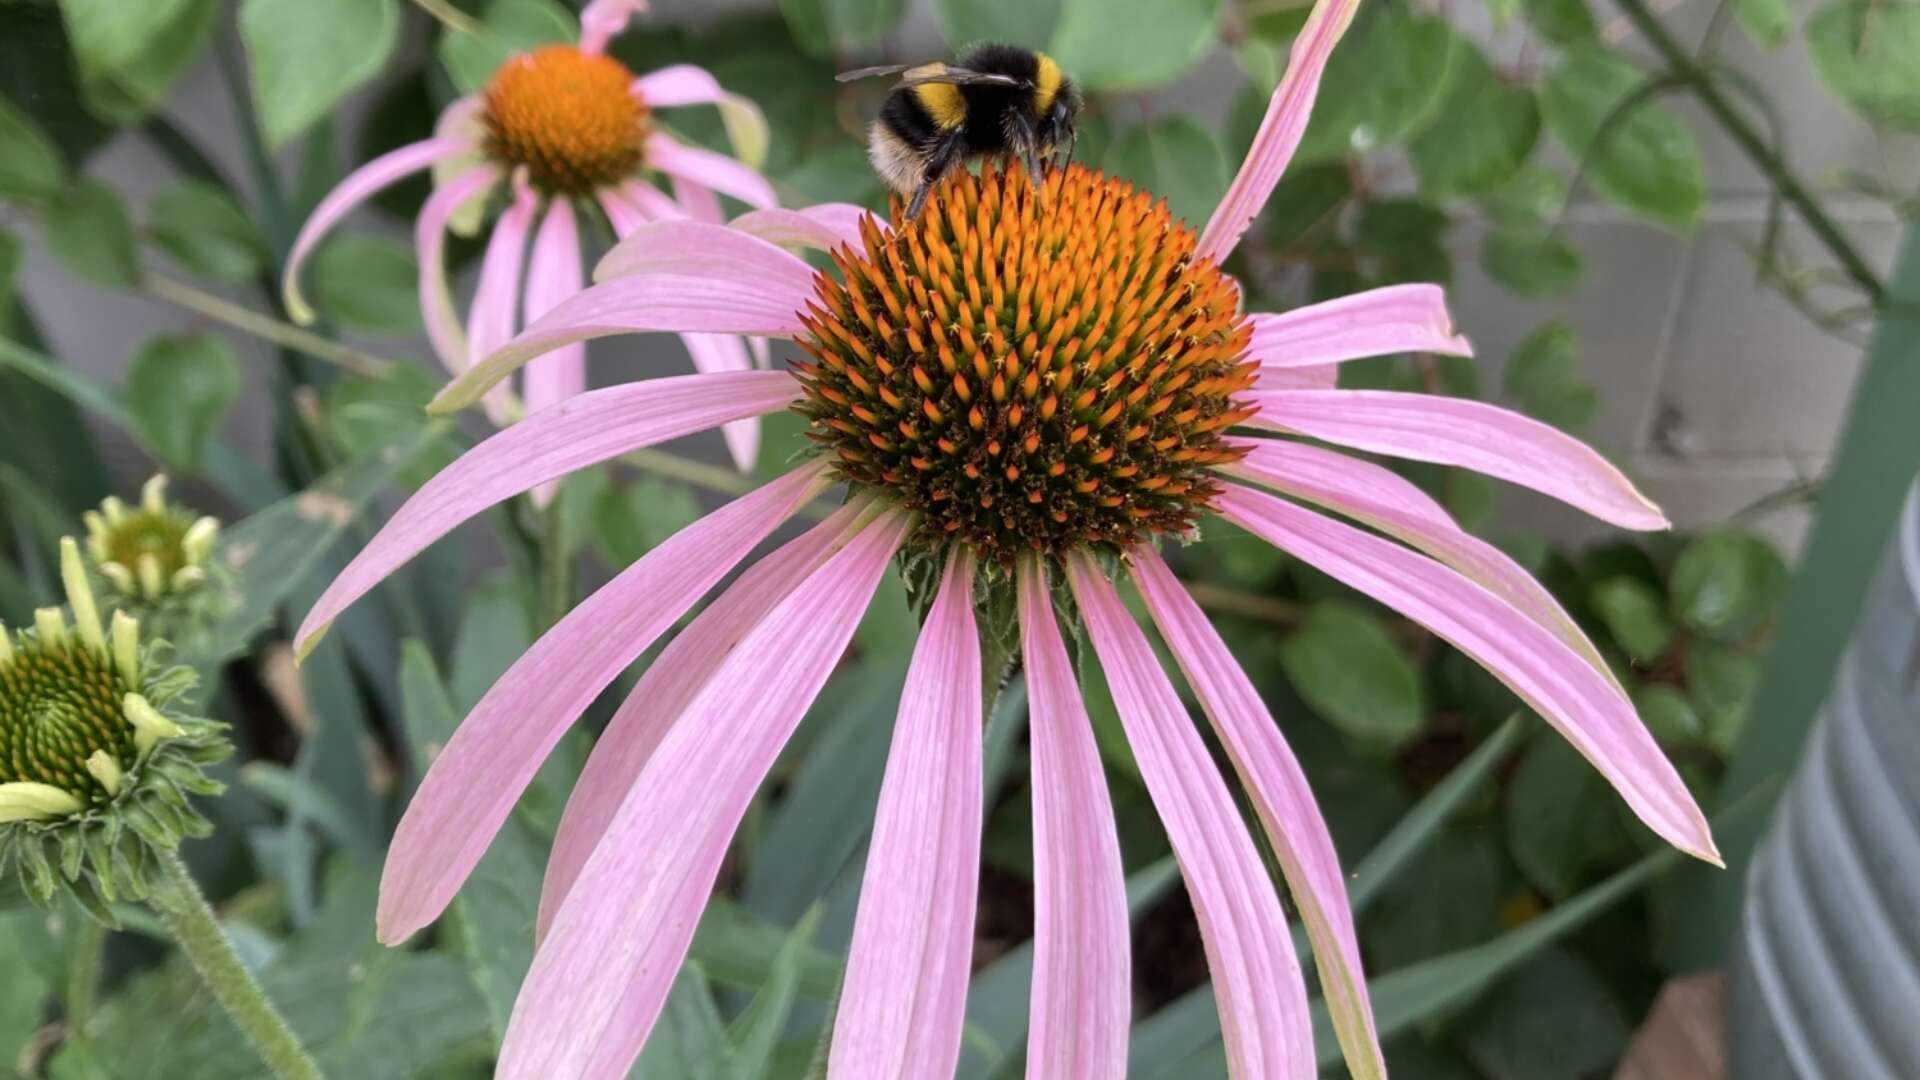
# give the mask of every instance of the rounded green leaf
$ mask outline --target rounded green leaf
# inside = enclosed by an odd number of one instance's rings
[[[119,288],[132,287],[138,280],[138,266],[132,226],[122,201],[112,189],[91,180],[84,180],[61,191],[46,205],[42,221],[48,246],[63,266],[77,277],[105,287]]]
[[[60,189],[64,181],[64,169],[57,150],[51,141],[26,114],[17,110],[4,96],[0,96],[0,197],[38,200],[50,197]]]
[[[481,22],[484,33],[475,34],[452,30],[443,31],[439,44],[439,57],[457,87],[464,93],[475,93],[486,87],[498,65],[515,53],[528,51],[545,44],[574,41],[580,35],[575,17],[554,0],[493,0],[485,6]]]
[[[1786,0],[1734,0],[1734,14],[1742,27],[1761,47],[1769,49],[1776,47],[1784,41],[1791,27],[1791,16]]]
[[[1526,22],[1543,38],[1551,43],[1562,46],[1577,46],[1597,41],[1599,28],[1586,0],[1519,0]]]
[[[416,260],[410,248],[394,240],[364,233],[342,233],[333,237],[319,250],[306,271],[307,293],[317,312],[355,328],[388,332],[406,332],[421,326],[418,300]]]
[[[902,0],[779,0],[779,7],[797,44],[805,51],[816,56],[830,56],[873,45],[897,24],[903,13]]]
[[[1816,70],[1832,91],[1873,123],[1908,130],[1920,130],[1920,7],[1910,3],[1870,3],[1862,1],[1831,4],[1815,14],[1806,27],[1808,49]]]
[[[1002,42],[1040,49],[1051,39],[1060,17],[1062,0],[1032,0],[1011,4],[1001,0],[936,0],[935,13],[945,39],[956,52],[972,44],[984,41]]]
[[[1466,49],[1442,19],[1418,15],[1406,4],[1364,4],[1351,28],[1329,59],[1310,120],[1293,161],[1306,162],[1361,154],[1420,133],[1427,122],[1439,119],[1441,103],[1448,95],[1455,57]]]
[[[159,337],[150,341],[135,358],[126,375],[122,397],[147,447],[164,462],[183,471],[196,468],[206,447],[241,389],[240,365],[225,339],[207,332],[175,337]]]
[[[1477,49],[1464,43],[1457,48],[1444,97],[1432,122],[1409,143],[1409,155],[1424,193],[1439,198],[1480,195],[1491,192],[1512,179],[1531,152],[1538,137],[1540,122],[1533,95],[1526,87],[1509,83],[1498,77]]]
[[[330,0],[325,4],[304,0],[243,0],[239,10],[239,25],[252,70],[253,93],[262,133],[271,147],[277,147],[330,113],[343,97],[381,69],[394,48],[399,24],[398,0]]]
[[[1515,229],[1497,229],[1487,234],[1482,251],[1483,265],[1489,276],[1513,293],[1524,296],[1560,295],[1569,292],[1578,283],[1583,271],[1583,263],[1579,250],[1554,233]]]
[[[1603,778],[1581,754],[1556,733],[1544,732],[1528,747],[1510,784],[1506,812],[1507,840],[1517,866],[1532,885],[1551,898],[1562,899],[1576,892],[1592,869],[1620,851],[1630,841],[1619,815],[1611,811],[1618,801]]]
[[[1628,1020],[1611,986],[1573,951],[1552,946],[1540,952],[1476,1003],[1471,1016],[1460,1026],[1460,1043],[1484,1080],[1543,1080],[1605,1075],[1617,1063],[1630,1035]]]
[[[701,516],[704,511],[700,502],[687,487],[650,476],[640,476],[628,483],[608,485],[594,501],[590,525],[592,538],[602,555],[612,566],[623,567],[635,561]]]
[[[1125,130],[1112,141],[1101,163],[1106,172],[1132,180],[1136,185],[1166,199],[1173,214],[1197,228],[1203,227],[1226,189],[1229,181],[1227,161],[1219,145],[1207,130],[1184,117],[1163,118]]]
[[[1656,590],[1636,578],[1618,575],[1595,584],[1590,593],[1590,602],[1622,649],[1638,663],[1652,663],[1663,655],[1672,641],[1674,629],[1665,613],[1662,598]]]
[[[1753,656],[1730,647],[1703,641],[1690,650],[1687,660],[1688,697],[1700,717],[1708,743],[1717,753],[1730,754],[1737,743],[1751,709],[1753,693],[1759,677],[1759,663]]]
[[[1571,327],[1557,319],[1542,326],[1516,347],[1503,376],[1503,394],[1528,415],[1570,432],[1586,426],[1598,408],[1598,391],[1581,377],[1578,361],[1578,341]]]
[[[265,256],[265,244],[258,227],[225,191],[210,185],[191,181],[157,194],[149,206],[149,232],[154,242],[190,271],[217,280],[238,282],[260,272]]]
[[[1378,617],[1356,605],[1339,599],[1314,603],[1299,628],[1285,637],[1280,647],[1281,666],[1303,699],[1318,713],[1348,735],[1377,746],[1395,747],[1420,733],[1424,720],[1423,696],[1418,673],[1402,647],[1394,641]]]
[[[215,0],[153,0],[132,4],[116,0],[60,0],[83,97],[90,111],[104,118],[124,123],[146,114],[163,100],[175,81],[195,59],[219,12]]]
[[[1202,59],[1214,43],[1224,0],[1065,0],[1049,50],[1069,75],[1089,90],[1132,91],[1155,88],[1180,78]]]
[[[1647,77],[1629,62],[1596,48],[1571,52],[1541,87],[1539,105],[1546,128],[1568,154],[1582,163],[1584,174],[1601,194],[1625,208],[1669,228],[1682,231],[1693,228],[1704,204],[1704,184],[1699,148],[1682,120],[1641,91],[1649,85]]]
[[[1633,701],[1636,711],[1656,739],[1663,743],[1690,743],[1699,740],[1704,732],[1704,725],[1688,696],[1672,685],[1659,684],[1642,687],[1633,692]]]
[[[1780,555],[1767,541],[1748,533],[1720,529],[1697,537],[1678,555],[1668,585],[1675,615],[1689,627],[1710,637],[1735,638],[1756,628],[1772,614],[1778,604],[1787,580],[1787,569]]]

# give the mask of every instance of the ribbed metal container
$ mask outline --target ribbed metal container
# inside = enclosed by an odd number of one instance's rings
[[[1823,713],[1752,865],[1729,984],[1728,1029],[1730,1076],[1739,1080],[1920,1080],[1920,487],[1908,502]]]

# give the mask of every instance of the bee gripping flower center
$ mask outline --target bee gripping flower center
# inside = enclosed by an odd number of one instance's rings
[[[1219,489],[1208,469],[1241,456],[1222,440],[1222,431],[1252,414],[1232,399],[1257,378],[1237,285],[1211,262],[1195,259],[1196,233],[1147,192],[1079,165],[1049,171],[1039,194],[1019,167],[990,164],[978,178],[962,170],[942,183],[920,216],[884,235],[868,221],[861,250],[840,249],[833,256],[839,274],[820,274],[800,344],[811,358],[797,367],[809,437],[831,449],[840,475],[856,487],[881,491],[923,517],[918,540],[927,547],[957,540],[1004,564],[1029,549],[1056,555],[1081,547],[1134,544],[1153,534],[1187,532]]]
[[[505,165],[525,167],[532,182],[546,192],[576,195],[622,179],[638,169],[649,124],[649,111],[632,91],[633,74],[618,61],[604,55],[586,53],[571,45],[553,45],[512,57],[501,65],[485,92],[484,123],[487,153]]]
[[[70,639],[52,644],[23,634],[8,659],[0,662],[0,782],[37,782],[60,788],[87,802],[103,800],[112,795],[87,767],[88,758],[103,750],[123,768],[131,768],[137,757],[133,728],[125,717],[122,701],[129,690],[107,653]]]

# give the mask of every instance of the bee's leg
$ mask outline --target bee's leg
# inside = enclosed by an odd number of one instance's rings
[[[922,178],[911,199],[904,218],[909,221],[914,220],[922,210],[932,191],[961,161],[964,154],[965,137],[957,131],[939,142],[928,156],[922,174]]]
[[[1038,149],[1038,136],[1029,117],[1019,110],[1008,113],[1005,132],[1009,145],[1019,157],[1025,167],[1029,179],[1037,196],[1043,194],[1043,186]]]

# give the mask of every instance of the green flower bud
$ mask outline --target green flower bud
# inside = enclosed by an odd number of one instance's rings
[[[204,643],[213,625],[230,605],[225,573],[213,556],[221,529],[218,521],[168,501],[166,475],[152,476],[143,486],[138,507],[129,507],[118,498],[107,497],[98,510],[85,513],[87,567],[95,577],[106,609],[127,611],[139,617],[149,629],[191,652]]]

